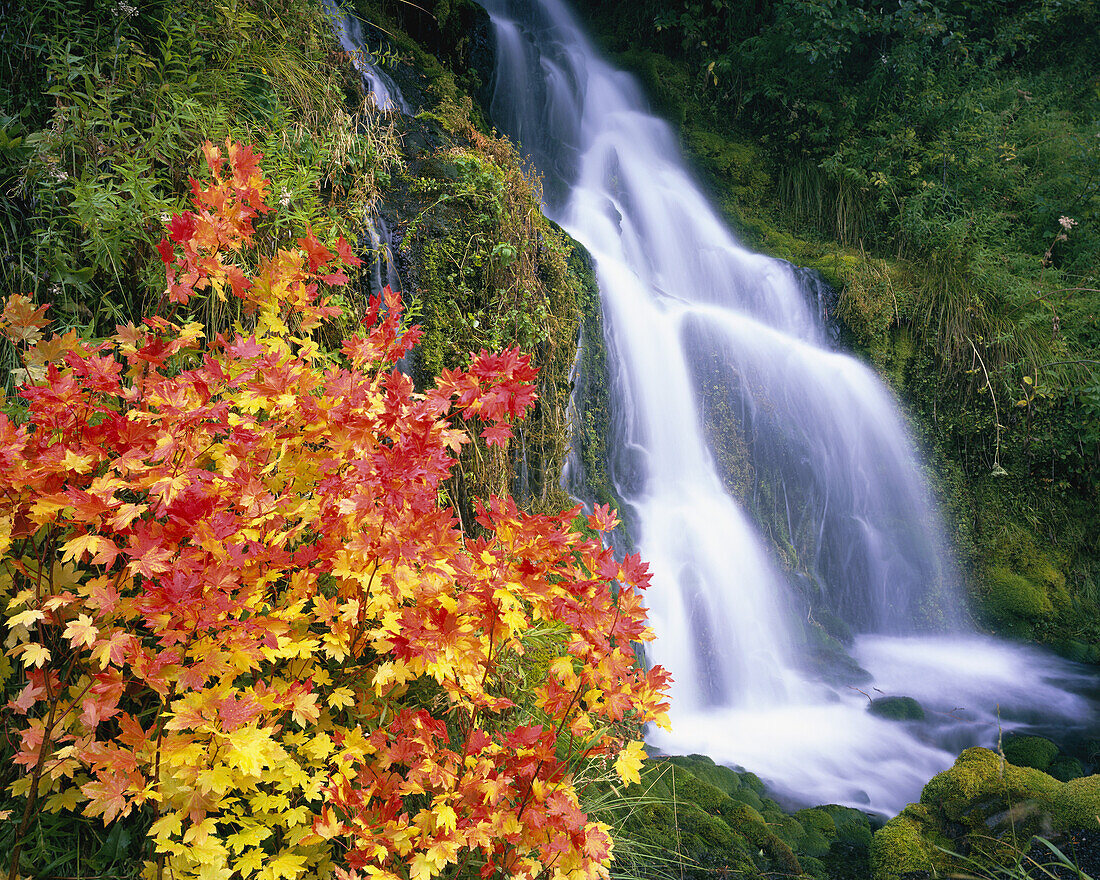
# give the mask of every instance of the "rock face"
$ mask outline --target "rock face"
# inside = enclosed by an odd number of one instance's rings
[[[1056,840],[1069,831],[1095,829],[1100,818],[1100,775],[1061,781],[1033,767],[1016,766],[989,749],[973,748],[963,751],[952,768],[934,777],[924,788],[920,803],[911,805],[876,833],[869,851],[873,880],[899,880],[906,877],[937,874],[961,868],[964,859],[983,865],[1002,866],[1014,863],[1027,851],[1035,834]],[[1026,744],[1046,754],[1037,744]]]

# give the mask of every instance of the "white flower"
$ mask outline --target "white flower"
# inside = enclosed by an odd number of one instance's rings
[[[160,220],[162,224],[166,224],[170,222],[172,216],[167,212],[162,212],[160,215]]]
[[[1068,232],[1077,224],[1076,220],[1063,215],[1058,221],[1062,228]]]
[[[284,187],[281,191],[279,202],[280,206],[285,208],[289,206],[292,200],[292,194],[290,190]]]
[[[125,18],[129,18],[137,14],[138,10],[137,7],[125,0],[120,0],[116,5],[116,15],[120,15]]]

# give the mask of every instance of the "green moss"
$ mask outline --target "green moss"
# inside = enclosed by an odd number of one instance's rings
[[[1020,736],[1014,735],[1005,738],[1002,745],[1002,749],[1007,761],[1019,767],[1029,767],[1041,770],[1046,770],[1059,752],[1057,745],[1048,739],[1037,736]]]
[[[741,790],[742,786],[742,774],[728,767],[716,764],[711,758],[701,755],[669,757],[669,762],[685,769],[699,779],[708,783],[726,795],[732,795]]]
[[[1095,829],[1100,821],[1100,774],[1072,779],[1062,784],[1055,790],[1051,799],[1054,813],[1055,827],[1059,830],[1086,829]]]
[[[988,591],[985,595],[985,609],[995,617],[1002,619],[1016,617],[1027,619],[1037,618],[1050,613],[1053,609],[1052,603],[1045,593],[1042,587],[1021,574],[1016,573],[1003,566],[991,567],[987,572]]]
[[[923,822],[911,813],[911,807],[889,822],[874,834],[869,856],[873,880],[896,880],[911,872],[927,871],[934,872],[942,860],[932,845],[927,841],[923,832]]]
[[[952,863],[939,849],[964,855],[992,869],[1017,862],[1033,834],[1048,836],[1065,831],[1094,828],[1100,813],[1100,776],[1084,777],[1062,782],[1034,768],[1015,766],[990,750],[974,748],[963,751],[952,768],[934,777],[924,788],[920,803],[909,807],[876,834],[871,852],[875,880],[890,880],[908,870],[931,870],[928,864],[916,864],[923,859],[940,869]],[[1042,760],[1047,760],[1051,750],[1044,740],[1040,743],[1023,743],[1038,750]]]
[[[922,720],[926,717],[922,706],[914,698],[899,696],[891,696],[873,699],[867,708],[870,713],[888,720],[906,721],[913,720]]]
[[[756,792],[749,788],[743,788],[731,795],[732,799],[750,808],[758,811],[764,809],[764,801]]]
[[[1045,771],[1060,781],[1065,782],[1084,776],[1084,769],[1081,761],[1075,757],[1063,755],[1055,759]]]

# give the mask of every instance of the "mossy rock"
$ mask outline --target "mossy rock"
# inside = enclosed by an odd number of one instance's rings
[[[871,849],[874,880],[896,880],[910,870],[941,870],[952,861],[938,849],[959,853],[993,871],[1017,862],[1032,835],[1050,836],[1069,831],[1094,828],[1100,816],[1100,776],[1081,777],[1062,782],[1036,768],[1015,766],[988,749],[974,748],[963,751],[952,768],[937,775],[924,787],[919,804],[912,805],[876,833]]]
[[[1094,775],[1069,780],[1058,787],[1051,798],[1056,830],[1095,829],[1100,821],[1100,775]]]
[[[1012,804],[1033,800],[1048,804],[1060,782],[1033,768],[1014,766],[989,749],[971,748],[961,753],[953,767],[934,777],[925,787],[921,796],[921,803],[935,807],[948,819],[972,828],[985,824],[987,818],[1003,810]]]
[[[1065,782],[1085,776],[1084,769],[1081,761],[1073,756],[1065,755],[1061,755],[1052,762],[1046,770],[1049,774],[1060,781]]]
[[[930,824],[926,808],[922,809],[922,805],[911,805],[876,832],[870,847],[869,858],[872,877],[876,880],[896,880],[917,872],[936,872],[946,863],[943,854],[930,842],[928,830]]]
[[[873,836],[870,821],[867,815],[854,808],[837,805],[825,805],[814,808],[814,812],[821,812],[829,815],[835,825],[837,841],[863,847],[869,847]]]
[[[924,710],[920,703],[911,697],[897,696],[891,696],[873,699],[868,707],[868,711],[872,714],[887,720],[901,721],[924,720],[925,716]]]
[[[1056,642],[1051,645],[1054,650],[1063,657],[1072,661],[1082,663],[1090,661],[1090,646],[1084,642],[1074,639],[1064,639]]]
[[[752,789],[745,787],[729,796],[734,800],[747,806],[757,811],[764,810],[764,800]]]
[[[742,786],[741,774],[731,768],[716,764],[711,758],[701,755],[692,755],[688,756],[677,756],[667,759],[672,763],[689,771],[691,774],[729,796],[741,790]]]
[[[1019,767],[1028,767],[1040,770],[1046,770],[1057,756],[1059,751],[1058,746],[1048,739],[1038,736],[1014,735],[1005,738],[1002,744],[1002,748],[1005,758],[1010,763]]]

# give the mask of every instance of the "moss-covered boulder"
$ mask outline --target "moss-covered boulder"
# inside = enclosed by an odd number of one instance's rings
[[[869,858],[872,877],[876,880],[894,880],[920,872],[937,873],[948,864],[946,857],[938,846],[949,842],[940,832],[931,808],[923,804],[909,806],[875,833],[870,849]]]
[[[936,871],[959,866],[948,853],[954,853],[992,869],[1015,863],[1022,855],[1034,834],[1057,838],[1061,833],[1094,828],[1100,819],[1100,776],[1074,778],[1065,783],[1035,768],[1016,766],[988,749],[974,748],[963,751],[952,768],[937,775],[924,787],[919,804],[912,805],[875,834],[870,851],[873,880],[896,880],[911,871]]]
[[[899,721],[924,720],[925,716],[924,710],[920,703],[911,697],[897,696],[891,696],[873,699],[867,710],[872,714],[885,719]]]
[[[1085,775],[1083,764],[1078,758],[1067,755],[1061,755],[1052,762],[1045,772],[1062,782],[1067,782]]]
[[[629,787],[627,800],[636,799],[641,805],[624,816],[616,854],[658,852],[665,868],[669,859],[685,877],[712,880],[715,874],[751,878],[798,876],[834,880],[864,880],[867,876],[867,853],[871,838],[869,818],[858,810],[832,805],[788,813],[766,795],[764,783],[755,775],[715,764],[709,757],[692,755],[647,760],[640,784]],[[661,872],[661,866],[636,860],[627,867],[639,877]]]
[[[1053,760],[1057,757],[1059,750],[1057,745],[1044,737],[1023,735],[1006,737],[1001,745],[1005,757],[1008,762],[1019,767],[1028,767],[1045,771],[1049,768]]]

